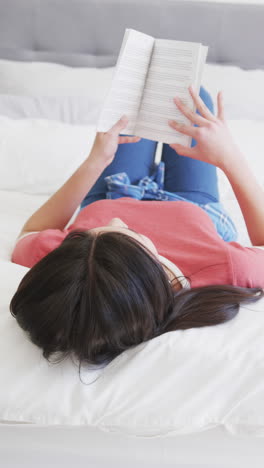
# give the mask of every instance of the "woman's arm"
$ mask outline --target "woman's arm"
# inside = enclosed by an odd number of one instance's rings
[[[119,144],[124,143],[132,143],[141,140],[137,137],[119,136],[120,131],[127,126],[128,120],[124,115],[108,132],[97,132],[95,140],[89,156],[59,190],[32,215],[25,224],[20,234],[32,231],[40,231],[51,228],[63,229],[66,225],[85,196],[94,184],[103,171],[113,160]]]
[[[250,239],[253,246],[264,246],[264,192],[250,168],[243,154],[240,153],[235,164],[230,163],[228,166],[224,166],[221,168],[224,172],[229,180],[239,204],[245,221]]]
[[[40,231],[51,228],[63,229],[87,193],[94,184],[103,171],[105,167],[99,160],[98,162],[92,158],[93,153],[90,154],[91,160],[86,159],[60,189],[51,196],[27,221],[23,227],[20,236],[23,232],[34,231]]]
[[[214,165],[223,170],[229,180],[239,204],[245,221],[250,239],[254,246],[264,245],[264,191],[258,183],[249,166],[244,155],[235,143],[227,126],[224,116],[224,107],[221,93],[218,93],[217,99],[218,103],[218,112],[217,117],[210,112],[197,93],[190,87],[190,93],[201,116],[194,113],[176,98],[175,102],[182,113],[193,123],[199,125],[199,127],[178,124],[174,121],[169,121],[169,125],[181,133],[189,135],[196,139],[197,143],[192,149],[178,144],[169,145],[182,155],[194,158]]]

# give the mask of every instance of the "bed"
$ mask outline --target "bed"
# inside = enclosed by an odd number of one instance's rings
[[[264,6],[260,4],[185,1],[127,0],[122,2],[105,0],[0,0],[0,218],[1,222],[0,243],[0,352],[1,374],[0,399],[0,465],[6,467],[80,467],[93,466],[97,468],[126,467],[221,467],[262,468],[264,457],[264,344],[264,301],[242,308],[236,319],[217,327],[171,332],[122,354],[105,368],[84,371],[80,382],[76,363],[68,361],[56,366],[47,365],[38,349],[28,341],[9,313],[8,304],[27,269],[10,261],[13,245],[24,222],[72,173],[88,154],[94,138],[97,117],[110,83],[125,28],[133,28],[157,37],[201,42],[210,48],[202,82],[215,101],[218,89],[224,90],[226,114],[231,131],[243,149],[260,184],[264,187],[263,141],[264,127],[264,59],[262,55]],[[218,170],[221,199],[238,227],[240,244],[251,246],[241,211],[228,181],[222,172]]]

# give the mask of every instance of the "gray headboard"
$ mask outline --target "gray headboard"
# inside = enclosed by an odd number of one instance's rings
[[[245,68],[264,68],[263,44],[264,40],[264,5],[240,4],[186,0],[0,0],[0,58],[13,60],[50,61],[73,66],[93,66],[102,67],[115,65],[125,28],[133,28],[159,38],[196,41],[209,46],[208,62],[232,64]]]

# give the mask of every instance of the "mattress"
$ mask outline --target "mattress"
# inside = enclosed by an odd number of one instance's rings
[[[213,468],[247,468],[251,466],[258,468],[263,468],[263,440],[259,439],[240,436],[231,436],[221,428],[216,428],[205,432],[171,438],[147,439],[129,437],[105,433],[89,427],[50,427],[10,424],[4,426],[0,424],[0,442],[1,464],[6,468],[32,468],[36,466],[40,468],[71,468],[76,465],[80,468],[91,466],[98,468],[109,468],[122,467],[133,468],[137,465],[141,468],[167,467],[180,468]]]

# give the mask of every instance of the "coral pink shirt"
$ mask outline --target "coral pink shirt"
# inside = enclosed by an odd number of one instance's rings
[[[149,237],[156,246],[158,253],[171,261],[189,278],[191,287],[196,287],[215,284],[227,284],[246,287],[264,287],[264,251],[256,247],[244,247],[236,242],[225,242],[218,234],[212,221],[206,212],[196,205],[183,201],[144,201],[123,197],[116,200],[102,200],[92,203],[80,211],[75,220],[66,230],[49,229],[28,235],[18,241],[12,254],[12,261],[25,266],[31,267],[55,248],[59,246],[68,233],[76,229],[85,230],[106,225],[112,218],[119,217],[131,228]]]

